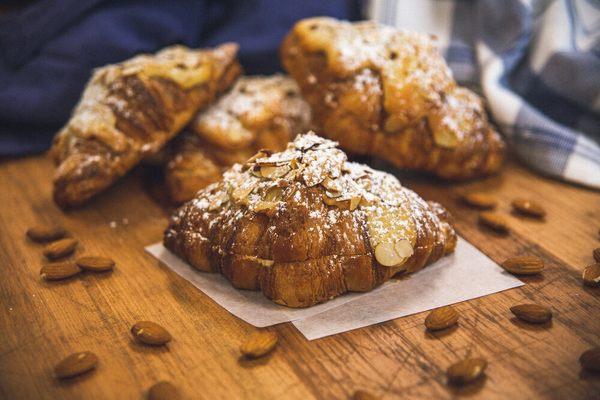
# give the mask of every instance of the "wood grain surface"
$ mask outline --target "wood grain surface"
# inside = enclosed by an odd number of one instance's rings
[[[1,399],[143,399],[149,386],[160,380],[171,380],[188,399],[348,399],[359,388],[385,399],[467,398],[472,399],[596,399],[600,398],[600,375],[583,372],[577,360],[584,350],[600,344],[600,289],[582,287],[581,269],[592,262],[592,250],[600,245],[600,193],[537,176],[511,161],[500,176],[467,184],[452,185],[410,176],[402,181],[428,199],[440,201],[455,215],[458,232],[498,263],[512,255],[531,254],[544,258],[547,268],[542,276],[522,278],[526,286],[456,305],[461,315],[459,326],[447,332],[426,333],[423,322],[426,312],[310,342],[288,323],[269,328],[280,335],[278,348],[266,358],[247,362],[239,357],[239,343],[256,329],[233,316],[143,251],[144,246],[161,239],[167,215],[143,186],[138,170],[86,207],[63,214],[50,200],[52,166],[42,156],[3,162],[0,166],[0,389]],[[42,246],[26,239],[25,230],[39,222],[55,222],[63,225],[81,242],[76,255],[105,255],[116,259],[115,271],[103,274],[86,273],[65,282],[42,282],[38,274],[43,261]],[[504,238],[477,226],[477,212],[457,202],[457,195],[468,190],[483,190],[499,199],[499,211],[508,217],[513,232]],[[462,388],[447,386],[445,368],[466,356],[484,356],[489,362],[485,379]],[[52,377],[52,367],[69,353],[88,350],[99,355],[98,369],[78,378],[60,382]],[[152,320],[167,328],[174,338],[165,348],[144,347],[132,339],[129,329],[138,320]],[[508,307],[523,302],[535,302],[551,306],[556,316],[549,325],[533,326],[514,320]],[[537,199],[548,211],[545,222],[510,215],[510,201],[517,197]]]

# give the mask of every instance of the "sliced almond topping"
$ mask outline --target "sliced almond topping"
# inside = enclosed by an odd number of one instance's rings
[[[394,248],[397,254],[404,259],[408,258],[408,257],[412,256],[414,250],[412,246],[408,240],[403,240],[402,240],[397,241]]]
[[[404,259],[396,252],[394,243],[384,242],[377,245],[375,249],[375,257],[378,262],[382,265],[390,267],[399,265]]]
[[[280,166],[262,166],[260,170],[261,176],[265,178],[273,179],[282,177],[288,173],[291,169],[288,165],[284,165]]]

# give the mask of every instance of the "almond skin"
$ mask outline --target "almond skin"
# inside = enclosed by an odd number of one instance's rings
[[[510,308],[511,312],[518,318],[521,320],[531,323],[539,324],[547,322],[552,319],[552,311],[548,307],[536,304],[521,304]]]
[[[167,381],[161,381],[151,386],[148,392],[148,400],[176,400],[181,399],[180,393],[175,386],[171,383]]]
[[[115,264],[115,262],[111,259],[106,257],[96,256],[85,256],[77,259],[76,264],[82,269],[94,272],[102,272],[112,270]]]
[[[545,209],[539,204],[533,201],[524,199],[514,199],[511,203],[514,212],[527,216],[537,218],[544,218],[546,214]]]
[[[455,385],[462,385],[473,381],[479,378],[485,370],[487,366],[487,361],[482,358],[469,358],[471,359],[466,359],[450,366],[447,371],[448,382]]]
[[[172,336],[166,329],[159,325],[153,322],[149,321],[140,321],[132,326],[131,331],[134,337],[140,342],[144,344],[156,346],[164,345],[172,340]]]
[[[516,256],[507,259],[501,264],[504,269],[513,274],[518,275],[531,275],[541,273],[545,268],[543,260],[538,257],[532,256]]]
[[[462,195],[462,201],[468,205],[475,208],[487,210],[495,208],[497,205],[497,201],[491,196],[484,193],[476,192],[473,192]]]
[[[492,212],[487,211],[480,213],[479,218],[479,223],[484,226],[496,232],[505,234],[509,232],[510,230],[508,223],[505,217],[499,214]]]
[[[597,347],[590,349],[581,354],[579,361],[583,369],[596,372],[600,372],[600,347]]]
[[[582,276],[584,284],[590,287],[600,287],[600,264],[596,263],[588,266],[584,270]]]
[[[425,320],[425,325],[427,329],[431,331],[435,331],[445,329],[455,325],[458,321],[459,316],[457,312],[450,306],[446,306],[434,310],[429,313]]]
[[[47,245],[42,253],[49,259],[56,259],[64,257],[69,255],[73,253],[78,243],[77,239],[69,238],[65,238],[53,242]]]
[[[267,331],[259,331],[250,335],[240,347],[240,351],[245,358],[259,358],[271,352],[275,347],[278,341],[278,337],[276,333]]]
[[[62,238],[66,236],[67,232],[65,229],[59,226],[51,225],[37,225],[27,230],[26,234],[32,241],[41,243],[46,242],[54,241]]]
[[[69,278],[74,276],[81,272],[81,270],[76,264],[70,263],[58,263],[56,264],[48,264],[43,266],[40,271],[40,277],[45,280],[59,280]]]
[[[54,376],[60,379],[75,377],[91,370],[95,368],[98,362],[97,356],[94,353],[87,351],[70,354],[55,366],[54,371]]]

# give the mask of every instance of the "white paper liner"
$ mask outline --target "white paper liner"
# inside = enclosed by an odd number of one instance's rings
[[[455,252],[420,271],[400,280],[393,280],[370,292],[345,294],[322,304],[302,309],[294,309],[278,305],[265,298],[260,292],[235,289],[221,274],[199,272],[169,251],[160,242],[146,247],[147,251],[179,275],[190,282],[224,308],[241,319],[257,327],[262,327],[290,321],[310,340],[316,339],[435,308],[491,294],[523,285],[523,283],[508,273],[469,243],[459,237]]]

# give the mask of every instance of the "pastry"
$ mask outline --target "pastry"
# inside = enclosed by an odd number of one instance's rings
[[[198,110],[209,105],[218,93],[227,90],[242,70],[236,59],[237,44],[225,44],[214,49],[194,50],[179,46],[168,47],[154,55],[140,55],[119,64],[105,66],[95,71],[69,121],[54,139],[51,154],[57,166],[54,178],[54,199],[59,206],[66,207],[82,204],[109,186],[143,159],[155,153],[187,124]]]
[[[351,23],[323,17],[307,19],[298,22],[282,43],[281,52],[284,67],[300,86],[303,95],[311,105],[316,126],[331,139],[339,141],[341,147],[352,153],[371,155],[384,159],[398,167],[425,171],[447,179],[468,179],[492,173],[498,170],[502,164],[504,144],[500,136],[488,122],[482,100],[470,90],[457,86],[448,67],[428,36],[399,30],[373,22]]]
[[[300,95],[298,87],[291,78],[280,75],[267,77],[263,76],[243,77],[239,79],[229,93],[221,97],[218,102],[199,114],[190,125],[191,133],[186,133],[176,140],[165,169],[165,183],[171,200],[175,203],[180,204],[192,198],[198,190],[220,179],[224,170],[236,163],[243,163],[261,148],[268,148],[275,151],[283,150],[296,133],[306,130],[310,121],[310,108]]]
[[[236,164],[224,174],[223,179],[198,192],[195,198],[185,204],[172,216],[164,237],[164,245],[200,271],[221,272],[236,288],[262,291],[266,297],[277,303],[291,307],[306,307],[325,301],[349,291],[369,291],[398,273],[412,273],[453,251],[456,243],[456,236],[449,213],[440,204],[425,201],[412,191],[404,187],[393,176],[347,160],[345,153],[333,142],[310,133],[299,136],[281,153],[261,151],[244,164]]]

